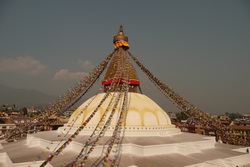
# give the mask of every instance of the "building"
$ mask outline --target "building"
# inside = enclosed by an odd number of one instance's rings
[[[4,112],[0,112],[0,136],[4,135],[6,131],[10,130],[15,128],[16,126],[15,122],[9,117],[9,115]]]

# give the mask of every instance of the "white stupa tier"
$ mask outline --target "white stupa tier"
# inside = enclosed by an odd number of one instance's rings
[[[124,137],[120,155],[121,154],[120,167],[153,167],[151,166],[160,167],[237,167],[235,166],[244,167],[250,167],[250,154],[246,153],[246,147],[237,146],[219,143],[215,143],[214,137],[202,136],[197,134],[183,133],[171,136],[159,137]],[[39,132],[35,134],[29,134],[26,140],[20,140],[16,142],[8,143],[2,143],[0,150],[0,167],[39,167],[54,149],[63,144],[70,136],[69,134],[65,136],[57,131],[46,131],[44,132]],[[82,149],[89,137],[88,135],[79,135],[68,146],[65,150],[45,166],[48,167],[65,167],[70,162],[72,162]],[[91,166],[95,160],[99,158],[103,151],[103,147],[109,138],[108,136],[104,136],[90,156],[85,167]]]
[[[159,106],[155,102],[145,95],[137,93],[129,92],[128,95],[127,108],[126,113],[127,111],[126,121],[123,125],[125,128],[125,136],[169,136],[180,133],[179,129],[175,128],[175,126],[171,124],[171,120],[165,111]],[[100,103],[104,97],[106,93],[101,93],[91,98],[85,102],[78,108],[74,112],[71,116],[67,124],[63,125],[65,126],[60,128],[57,131],[65,133],[69,131],[69,135],[75,132],[79,126],[81,126],[94,111]],[[115,99],[118,98],[118,92],[112,92],[103,103],[97,111],[94,116],[81,133],[81,134],[86,135],[90,135],[94,129],[100,121],[102,116],[107,112],[105,120],[106,122],[113,109]],[[118,105],[115,110],[112,120],[105,134],[107,136],[112,135],[120,113],[121,113],[124,94],[123,92],[122,98],[119,101]],[[113,100],[111,107],[108,107]]]

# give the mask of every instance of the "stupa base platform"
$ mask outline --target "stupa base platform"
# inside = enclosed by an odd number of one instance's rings
[[[169,166],[170,167],[180,167],[184,166],[191,167],[230,167],[241,166],[250,167],[250,154],[246,154],[246,148],[237,146],[215,143],[214,137],[210,137],[187,133],[181,133],[176,135],[163,137],[151,137],[153,136],[145,137],[124,137],[122,147],[120,166],[123,167],[129,166],[134,167],[138,166],[150,167],[154,166],[161,167]],[[46,131],[28,135],[27,139],[16,142],[6,144],[2,144],[3,149],[0,149],[0,167],[19,167],[23,166],[38,167],[48,156],[54,149],[62,139],[66,140],[71,136],[69,135],[65,136],[57,131]],[[86,142],[89,136],[85,135],[78,135],[60,155],[55,157],[47,166],[51,166],[56,167],[65,166],[77,156],[85,142]],[[100,156],[104,143],[110,138],[106,135],[99,143],[99,144],[89,157],[86,166],[89,166]]]

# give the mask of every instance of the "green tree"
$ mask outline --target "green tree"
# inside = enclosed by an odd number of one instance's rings
[[[230,113],[229,116],[230,119],[233,120],[237,119],[242,118],[242,115],[238,113]]]
[[[177,114],[176,112],[176,117],[178,122],[181,122],[181,120],[187,120],[189,118],[187,114],[183,112],[178,112]]]
[[[28,110],[25,106],[22,110],[23,115],[26,116],[28,115]]]

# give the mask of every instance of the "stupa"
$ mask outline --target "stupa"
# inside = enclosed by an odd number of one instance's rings
[[[209,167],[216,166],[221,167],[250,166],[250,155],[246,153],[246,147],[234,146],[215,142],[214,137],[198,135],[198,134],[183,133],[171,123],[170,119],[166,112],[161,107],[148,97],[140,92],[140,82],[133,66],[130,61],[128,54],[129,45],[127,36],[125,34],[121,25],[119,30],[113,41],[115,49],[112,53],[112,58],[102,82],[103,89],[103,93],[98,93],[86,101],[76,109],[69,119],[68,123],[54,131],[39,132],[35,134],[29,134],[27,139],[12,143],[2,144],[0,150],[0,166],[28,166],[32,167],[41,166],[51,166],[55,167],[66,166],[101,166],[142,167],[180,167],[184,166],[191,167]]]
[[[66,133],[70,128],[72,133],[74,133],[78,127],[82,125],[82,123],[86,121],[90,114],[94,111],[105,95],[107,93],[111,94],[108,97],[98,110],[94,117],[91,120],[85,128],[87,130],[80,132],[83,134],[91,134],[93,130],[97,125],[104,113],[107,108],[108,109],[107,114],[108,116],[112,111],[112,107],[108,108],[109,107],[108,106],[113,96],[118,96],[124,82],[128,81],[128,101],[126,117],[126,122],[122,123],[125,129],[125,136],[159,136],[170,135],[175,134],[180,132],[178,128],[177,130],[174,125],[172,125],[169,117],[165,111],[152,100],[144,94],[138,93],[139,91],[140,82],[138,78],[135,70],[133,66],[128,59],[126,51],[129,47],[128,42],[128,37],[124,35],[123,29],[121,25],[118,34],[114,38],[113,42],[116,49],[114,53],[110,64],[108,68],[105,76],[102,82],[104,93],[101,93],[91,98],[85,102],[72,114],[68,123],[62,128],[60,128],[61,131]],[[119,101],[115,114],[112,116],[116,119],[122,110],[122,102],[124,98],[124,93]],[[111,136],[117,122],[116,122],[113,118],[105,134]],[[126,68],[128,72],[122,72],[119,77],[117,71],[122,70],[118,68],[120,68],[121,64],[126,64]],[[88,105],[93,98],[95,100]],[[111,84],[118,84],[112,87]],[[84,113],[80,113],[84,110]],[[87,105],[88,107],[84,109]]]

